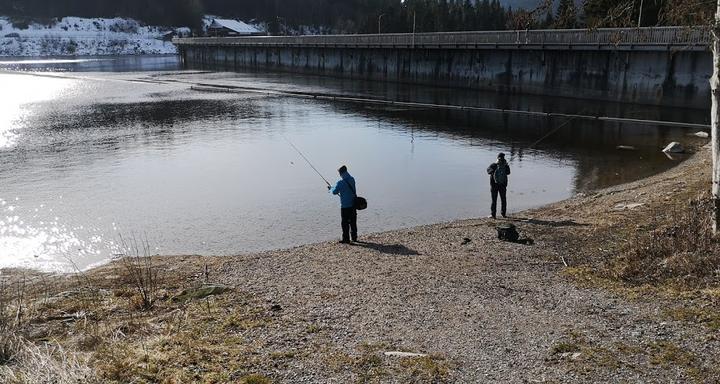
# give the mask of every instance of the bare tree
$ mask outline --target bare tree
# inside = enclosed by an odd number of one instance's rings
[[[712,174],[713,178],[712,185],[712,196],[714,204],[713,217],[713,229],[716,236],[720,230],[720,0],[717,1],[717,9],[712,29],[713,39],[713,64],[714,71],[710,82],[711,86],[712,109],[711,110],[711,126],[713,169]]]
[[[540,20],[539,15],[545,15],[553,9],[553,0],[540,0],[537,7],[531,10],[520,9],[515,12],[508,21],[507,24],[508,29],[515,30],[524,30],[536,28]]]

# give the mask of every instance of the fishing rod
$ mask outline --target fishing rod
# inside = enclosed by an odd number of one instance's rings
[[[528,149],[532,149],[541,142],[558,131],[565,126],[569,124],[578,118],[582,116],[582,113],[584,113],[584,110],[580,112],[580,115],[575,115],[565,122],[549,132],[541,138],[529,146]]]
[[[323,180],[327,185],[328,187],[332,187],[330,183],[316,168],[302,152],[286,137],[283,134],[283,137],[288,143],[307,163]]]

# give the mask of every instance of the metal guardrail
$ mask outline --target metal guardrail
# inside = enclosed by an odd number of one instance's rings
[[[212,46],[257,46],[312,47],[385,48],[492,48],[543,49],[640,49],[662,50],[673,49],[708,50],[712,41],[709,29],[705,27],[648,27],[643,28],[580,29],[566,30],[481,31],[463,32],[349,35],[260,36],[256,37],[222,37],[178,38],[172,41],[181,46],[205,45]]]

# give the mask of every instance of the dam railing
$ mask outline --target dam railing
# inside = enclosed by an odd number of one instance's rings
[[[339,48],[408,48],[431,49],[546,49],[569,50],[685,50],[708,51],[713,40],[708,27],[647,27],[642,28],[571,29],[557,30],[474,31],[467,32],[412,33],[392,34],[272,36],[175,38],[173,42],[180,46],[189,45],[265,47],[316,47]]]

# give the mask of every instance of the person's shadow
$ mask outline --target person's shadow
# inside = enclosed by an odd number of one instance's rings
[[[411,256],[420,255],[420,253],[403,245],[398,244],[388,245],[375,243],[364,241],[359,241],[352,244],[355,246],[371,249],[384,254],[399,255],[409,255]]]

